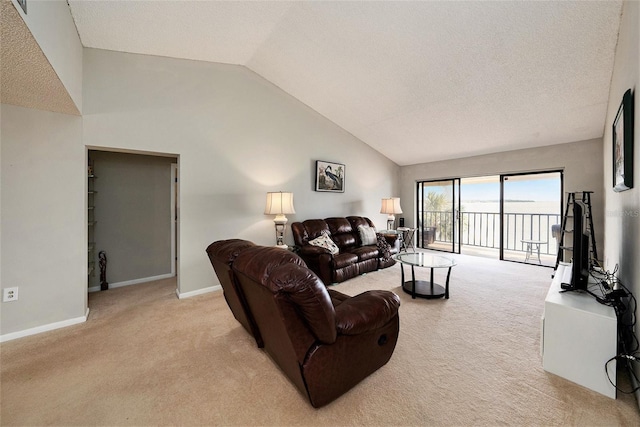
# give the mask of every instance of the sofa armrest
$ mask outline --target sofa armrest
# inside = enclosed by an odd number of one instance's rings
[[[319,256],[324,254],[331,255],[330,251],[328,249],[312,245],[306,245],[299,247],[299,255],[302,256],[311,256],[309,257]]]
[[[335,307],[336,317],[336,326],[339,334],[348,335],[356,335],[377,329],[385,325],[393,318],[397,315],[400,304],[400,300],[398,296],[391,291],[374,290],[372,291],[367,291],[346,300]]]
[[[384,233],[377,233],[381,235],[382,235],[388,244],[392,247],[394,247],[399,240],[399,236],[398,234]]]
[[[350,299],[352,297],[348,295],[347,295],[335,290],[335,289],[328,288],[327,290],[333,303],[334,307],[336,307],[341,304],[346,300]]]

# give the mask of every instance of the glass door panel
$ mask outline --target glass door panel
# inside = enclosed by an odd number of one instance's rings
[[[491,176],[461,178],[461,253],[471,255],[499,259],[500,251],[501,218],[500,213],[500,175]]]
[[[557,251],[557,244],[552,232],[552,226],[561,223],[562,195],[562,172],[546,172],[540,173],[501,175],[501,189],[502,193],[501,202],[502,222],[501,245],[501,259],[554,267]]]
[[[460,253],[460,178],[443,180],[419,182],[417,188],[418,212],[418,245],[422,248],[451,252]]]

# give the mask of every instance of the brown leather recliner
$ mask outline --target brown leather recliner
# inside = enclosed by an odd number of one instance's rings
[[[206,250],[211,263],[223,289],[223,294],[226,301],[235,318],[255,339],[258,347],[263,348],[263,343],[259,331],[248,308],[244,297],[237,287],[234,275],[231,266],[240,252],[250,247],[257,246],[252,242],[240,239],[230,239],[215,242],[208,246]]]
[[[339,283],[359,275],[394,265],[396,261],[389,256],[383,255],[377,245],[363,245],[358,230],[359,225],[374,227],[373,223],[366,217],[354,216],[347,217],[335,217],[323,219],[314,219],[292,223],[291,227],[295,243],[298,248],[299,253],[310,269],[314,271],[327,286],[333,283]],[[339,254],[332,255],[327,249],[311,245],[309,241],[316,239],[325,232],[339,248]],[[384,237],[386,242],[390,247],[390,255],[399,252],[399,242],[396,235],[388,235]]]
[[[264,343],[264,348],[275,362],[302,393],[307,396],[313,407],[320,407],[332,401],[350,389],[363,379],[388,362],[395,348],[399,331],[399,321],[398,310],[400,303],[398,296],[388,291],[368,291],[353,297],[326,288],[318,278],[297,255],[279,248],[255,246],[242,250],[231,264],[237,288],[247,303],[247,307],[258,328]]]

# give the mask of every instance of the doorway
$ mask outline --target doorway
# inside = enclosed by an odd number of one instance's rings
[[[465,178],[461,179],[461,214],[462,246],[461,253],[471,255],[499,259],[500,255],[500,237],[501,233],[500,206],[500,175]]]
[[[178,208],[177,157],[137,153],[88,150],[88,160],[93,173],[91,194],[89,199],[91,216],[89,239],[89,264],[95,266],[88,276],[88,291],[92,292],[169,278],[177,275],[176,260],[179,253],[177,245],[178,221]]]

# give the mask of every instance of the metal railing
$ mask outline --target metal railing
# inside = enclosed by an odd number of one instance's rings
[[[452,243],[454,233],[460,233],[460,241],[462,245],[499,249],[500,245],[500,214],[485,212],[460,212],[462,221],[461,226],[461,234],[454,222],[454,217],[452,212],[432,211],[422,211],[421,239],[423,248],[432,243]],[[541,247],[541,254],[555,255],[557,248],[551,229],[553,224],[560,224],[561,214],[515,213],[504,213],[504,249],[521,252],[526,252],[527,246],[526,240],[534,240],[548,243]]]

